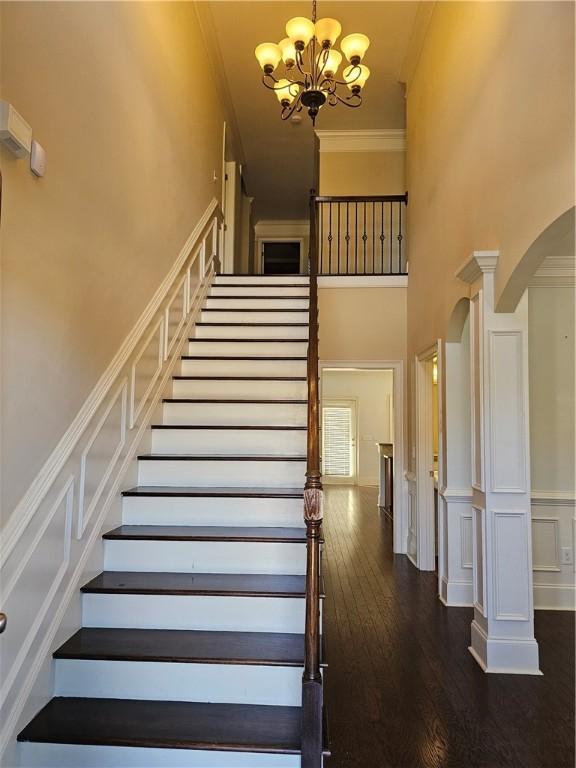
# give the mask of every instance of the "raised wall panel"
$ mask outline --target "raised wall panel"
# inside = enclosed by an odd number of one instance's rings
[[[130,428],[134,427],[145,405],[161,371],[163,362],[164,317],[161,317],[156,323],[142,346],[132,366],[131,379]]]
[[[3,609],[10,618],[9,630],[2,636],[2,667],[4,671],[1,683],[1,701],[5,700],[24,663],[29,663],[28,654],[67,573],[70,560],[71,534],[74,490],[74,478],[70,477],[57,495],[52,505],[45,514],[43,521],[21,558],[17,567],[7,583],[3,584]]]
[[[187,272],[189,287],[188,296],[187,311],[190,312],[197,298],[202,285],[202,279],[200,263],[200,250],[199,248]]]
[[[493,577],[494,601],[494,615],[496,619],[525,621],[531,618],[531,601],[530,597],[531,581],[529,567],[530,558],[526,548],[526,542],[530,540],[527,531],[527,514],[523,509],[517,510],[492,510],[492,536],[494,571]],[[510,574],[514,574],[514,578],[510,578]]]
[[[532,517],[532,526],[533,564],[533,571],[550,571],[561,572],[560,549],[560,522],[559,518],[541,518]]]
[[[485,607],[485,576],[483,564],[484,546],[484,510],[473,506],[472,524],[473,564],[473,594],[475,607],[481,612],[483,616],[486,616]]]
[[[471,457],[473,480],[472,485],[479,490],[484,490],[483,445],[483,427],[482,423],[483,415],[483,388],[482,373],[483,369],[481,301],[482,291],[471,300],[470,321],[471,343],[471,370],[470,374],[471,394],[472,441],[471,448]]]
[[[184,323],[186,319],[188,299],[188,274],[185,274],[180,281],[165,311],[165,321],[164,325],[165,329],[164,360],[168,359]]]
[[[472,515],[460,515],[460,567],[463,569],[472,569],[473,565],[473,533],[472,529],[473,523]]]
[[[522,333],[518,331],[490,331],[489,336],[490,364],[490,419],[492,462],[491,485],[493,492],[526,493],[526,448],[523,373]]]
[[[126,418],[127,380],[124,379],[111,398],[108,406],[94,429],[81,457],[80,477],[78,507],[77,536],[79,540],[83,535],[89,521],[124,446],[126,438]]]

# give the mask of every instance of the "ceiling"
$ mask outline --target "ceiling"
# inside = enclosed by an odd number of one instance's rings
[[[270,219],[301,219],[306,217],[308,192],[313,183],[313,128],[304,110],[300,124],[280,121],[280,108],[275,96],[261,84],[261,71],[254,55],[254,49],[260,42],[277,41],[285,36],[285,22],[294,16],[311,16],[311,3],[299,0],[217,1],[199,3],[202,22],[210,44],[217,48],[217,66],[221,69],[227,93],[233,126],[237,133],[237,159],[244,162],[244,176],[248,194],[254,197],[255,220]],[[321,0],[318,4],[318,17],[333,16],[342,22],[343,35],[358,31],[369,35],[372,41],[365,60],[371,71],[362,108],[354,110],[343,106],[322,109],[315,126],[320,129],[345,130],[403,128],[405,124],[405,108],[403,88],[399,81],[400,73],[406,54],[419,4],[415,2],[388,2],[352,0]]]

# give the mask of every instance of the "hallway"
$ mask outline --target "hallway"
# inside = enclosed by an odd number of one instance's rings
[[[325,696],[332,758],[327,763],[332,768],[568,768],[574,764],[574,617],[570,612],[535,612],[536,636],[540,645],[542,677],[484,675],[467,650],[472,609],[443,607],[437,597],[436,574],[418,572],[405,557],[392,555],[392,528],[376,508],[377,488],[326,487],[324,516],[325,627],[327,665]]]

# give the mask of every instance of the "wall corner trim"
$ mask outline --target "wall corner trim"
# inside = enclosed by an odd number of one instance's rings
[[[498,261],[499,251],[494,250],[492,251],[474,251],[471,257],[455,273],[457,278],[470,285],[477,281],[483,274],[495,272]]]

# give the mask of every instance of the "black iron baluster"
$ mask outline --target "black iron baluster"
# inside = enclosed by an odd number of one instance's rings
[[[355,239],[355,263],[354,274],[358,274],[358,204],[356,201],[355,206],[355,233],[354,231]]]
[[[341,204],[342,203],[338,202],[338,218],[337,237],[337,241],[338,263],[338,274],[340,274],[340,259],[341,237]]]
[[[372,274],[375,274],[376,245],[375,240],[376,240],[375,235],[375,225],[376,207],[374,202],[372,200]]]
[[[329,204],[329,223],[328,244],[329,254],[328,261],[329,259],[328,269],[328,273],[332,273],[332,242],[333,238],[332,233],[332,201]]]
[[[350,241],[349,226],[349,201],[346,204],[346,234],[345,238],[346,244],[346,274],[350,274],[349,269],[349,245]]]
[[[320,245],[319,260],[319,274],[323,274],[324,270],[323,259],[323,230],[324,206],[322,202],[317,204],[317,213],[319,232],[318,231]]]
[[[384,242],[385,238],[384,229],[384,201],[381,204],[381,232],[380,236],[381,248],[381,270],[380,274],[384,274]]]
[[[393,274],[393,204],[394,203],[390,202],[389,232],[389,241],[390,245],[389,250],[389,274]]]
[[[366,232],[367,224],[366,203],[365,200],[363,204],[364,208],[364,217],[363,238],[362,236],[363,242],[363,273],[367,273],[366,260],[367,234]]]
[[[402,203],[398,203],[399,216],[399,220],[398,247],[398,262],[399,274],[402,274],[403,270],[402,263],[402,242],[403,238],[402,231]]]

